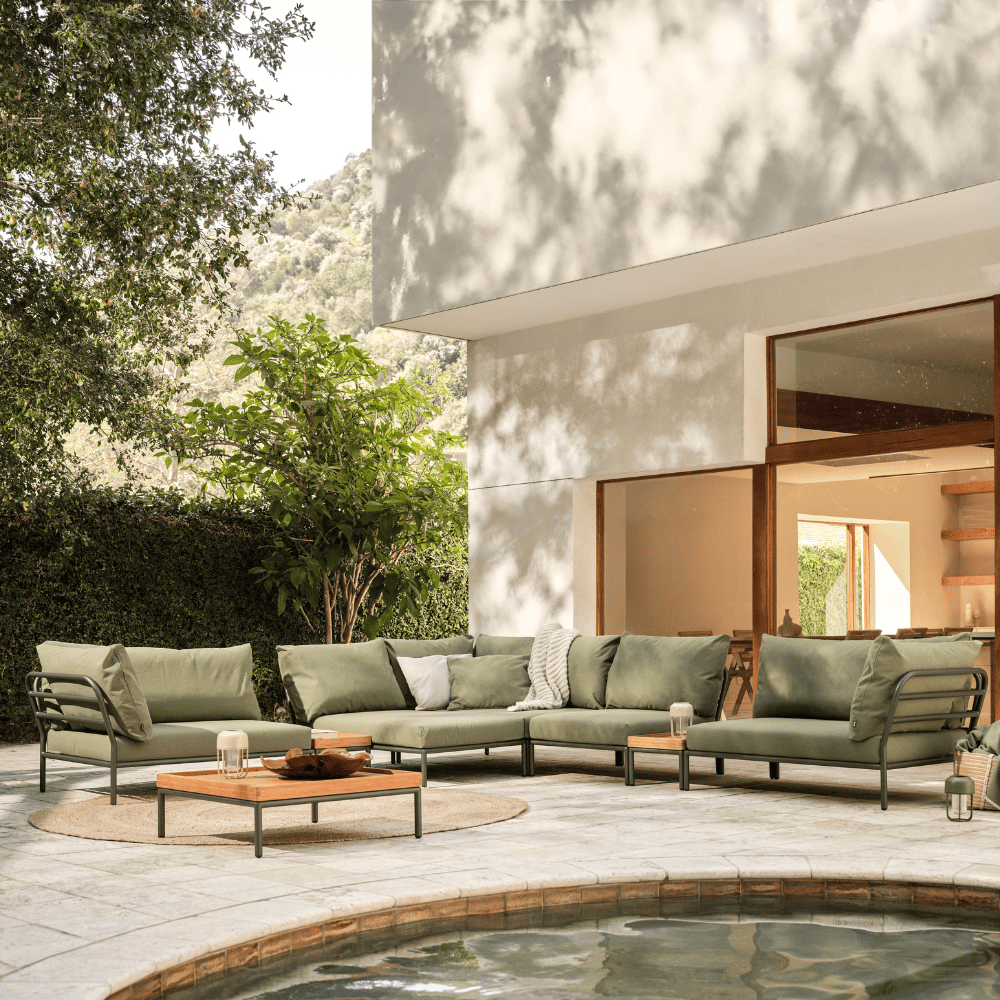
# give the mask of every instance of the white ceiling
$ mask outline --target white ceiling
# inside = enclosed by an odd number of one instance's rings
[[[753,240],[483,302],[396,321],[386,326],[456,339],[475,340],[666,299],[676,295],[786,273],[971,232],[1000,227],[1000,180]]]

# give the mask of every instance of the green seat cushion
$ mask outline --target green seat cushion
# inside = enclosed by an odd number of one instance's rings
[[[140,743],[148,742],[153,723],[147,701],[125,646],[115,644],[106,646],[47,641],[36,647],[42,669],[49,672],[86,675],[96,681],[117,713],[118,718],[112,717],[112,730]],[[102,713],[96,708],[60,704],[63,714],[72,718],[74,727],[100,730],[108,743]],[[57,682],[49,685],[58,702],[58,695],[77,697],[94,697],[93,689],[79,684]]]
[[[969,640],[947,641],[933,643],[926,640],[896,640],[882,636],[873,641],[863,672],[855,690],[850,713],[851,740],[864,740],[882,733],[888,716],[893,692],[899,679],[908,671],[955,668],[971,670],[982,646],[981,642]],[[928,699],[899,702],[896,715],[914,715],[962,711],[965,705],[965,698]],[[903,690],[907,694],[956,689],[971,684],[971,677],[914,677]],[[892,732],[934,731],[944,727],[941,721],[930,720],[921,722],[894,722]]]
[[[260,720],[261,714],[253,686],[253,658],[250,643],[237,646],[221,648],[174,649],[151,647],[127,647],[128,654],[147,700],[153,723],[185,722],[224,718],[231,719]]]
[[[638,636],[625,632],[622,636],[608,675],[606,701],[607,708],[625,708],[668,711],[671,703],[690,702],[695,713],[701,717],[714,718],[723,684],[724,670],[730,642],[729,635],[705,637],[676,637]]]
[[[687,749],[717,754],[722,756],[743,754],[850,763],[879,764],[879,738],[875,737],[860,742],[850,739],[849,722],[841,720],[799,719],[768,717],[712,722],[694,726],[688,732]],[[916,732],[891,735],[887,743],[887,763],[942,759],[952,756],[957,740],[965,735],[963,730],[940,730],[933,732]]]
[[[599,711],[580,708],[563,708],[538,712],[529,720],[529,734],[532,739],[547,741],[573,743],[587,743],[618,746],[625,746],[630,735],[670,732],[670,712],[623,709],[607,709]]]
[[[404,709],[406,704],[391,667],[385,640],[377,639],[371,642],[296,646],[278,645],[277,650],[280,673],[297,721],[311,724],[319,715],[366,711]]]
[[[475,642],[475,656],[494,655],[522,655],[529,656],[534,642],[534,637],[503,637],[487,635],[479,635]]]
[[[448,706],[449,711],[502,708],[511,706],[525,698],[531,688],[527,670],[530,657],[526,655],[487,655],[470,658],[449,657],[448,664],[451,686],[451,700]]]
[[[597,709],[604,708],[606,699],[607,678],[619,646],[620,635],[599,636],[580,636],[573,640],[568,653],[568,679],[570,692],[569,705],[576,708]]]
[[[472,654],[474,650],[474,640],[470,634],[434,639],[402,639],[388,638],[384,639],[388,654],[390,665],[397,684],[403,697],[405,708],[415,708],[417,701],[411,691],[398,662],[398,656],[418,658],[434,655],[451,655]]]
[[[781,717],[849,720],[855,687],[862,676],[872,640],[825,640],[782,637],[764,634],[762,638],[758,663],[756,692],[753,703],[753,717]]]
[[[414,711],[368,712],[320,717],[314,722],[317,728],[370,735],[373,744],[408,747],[418,749],[433,749],[526,739],[528,719],[537,713],[531,711],[511,713],[502,708],[464,711]]]
[[[256,720],[230,719],[225,721],[205,720],[189,723],[153,723],[151,739],[142,744],[122,739],[117,739],[117,760],[121,763],[189,758],[215,759],[217,733],[227,730],[242,730],[247,733],[250,754],[271,753],[282,755],[292,748],[307,749],[311,746],[311,731],[307,727]],[[50,731],[46,748],[53,752],[101,761],[110,762],[111,743],[105,734],[67,731]]]

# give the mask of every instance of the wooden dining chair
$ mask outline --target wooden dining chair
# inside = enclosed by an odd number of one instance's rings
[[[926,629],[900,628],[895,635],[894,638],[900,639],[919,638],[926,636]]]
[[[678,637],[709,637],[716,634],[709,630],[693,630],[689,631],[678,631]]]
[[[867,630],[847,630],[846,635],[846,639],[851,640],[873,640],[882,634],[882,629],[869,629]]]
[[[736,716],[745,696],[749,696],[750,703],[754,699],[753,676],[753,654],[752,649],[753,629],[733,629],[731,633],[733,641],[730,646],[727,665],[731,678],[735,679],[740,683],[733,709],[732,716]],[[752,644],[748,650],[747,646],[748,642]]]
[[[936,636],[943,636],[945,632],[944,628],[929,628],[921,630],[921,635],[925,637]]]

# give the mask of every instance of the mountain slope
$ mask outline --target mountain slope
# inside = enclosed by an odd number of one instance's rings
[[[372,327],[371,153],[349,157],[338,173],[305,189],[304,194],[314,199],[302,210],[289,209],[276,215],[265,243],[248,245],[251,267],[232,273],[229,300],[231,325],[252,330],[265,325],[271,314],[298,323],[310,312],[325,320],[330,333],[351,333],[394,377],[402,376],[420,381],[429,388],[442,412],[433,424],[463,437],[466,433],[466,348],[464,342]],[[232,404],[242,396],[245,386],[232,382],[234,368],[222,366],[230,351],[231,334],[221,331],[205,357],[194,363],[184,379],[184,399],[203,398]],[[120,485],[126,477],[116,468],[112,449],[82,426],[71,437],[70,448],[100,482]],[[152,454],[136,455],[141,478],[152,484],[173,485],[191,493],[199,487],[196,478],[167,467]],[[174,409],[184,413],[182,401]]]

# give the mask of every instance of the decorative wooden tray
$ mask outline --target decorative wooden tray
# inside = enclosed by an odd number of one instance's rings
[[[325,749],[314,751],[292,749],[286,753],[284,760],[271,760],[261,757],[261,762],[263,766],[280,778],[304,780],[344,777],[361,770],[367,766],[371,759],[371,754],[364,752],[352,754],[336,749]]]

